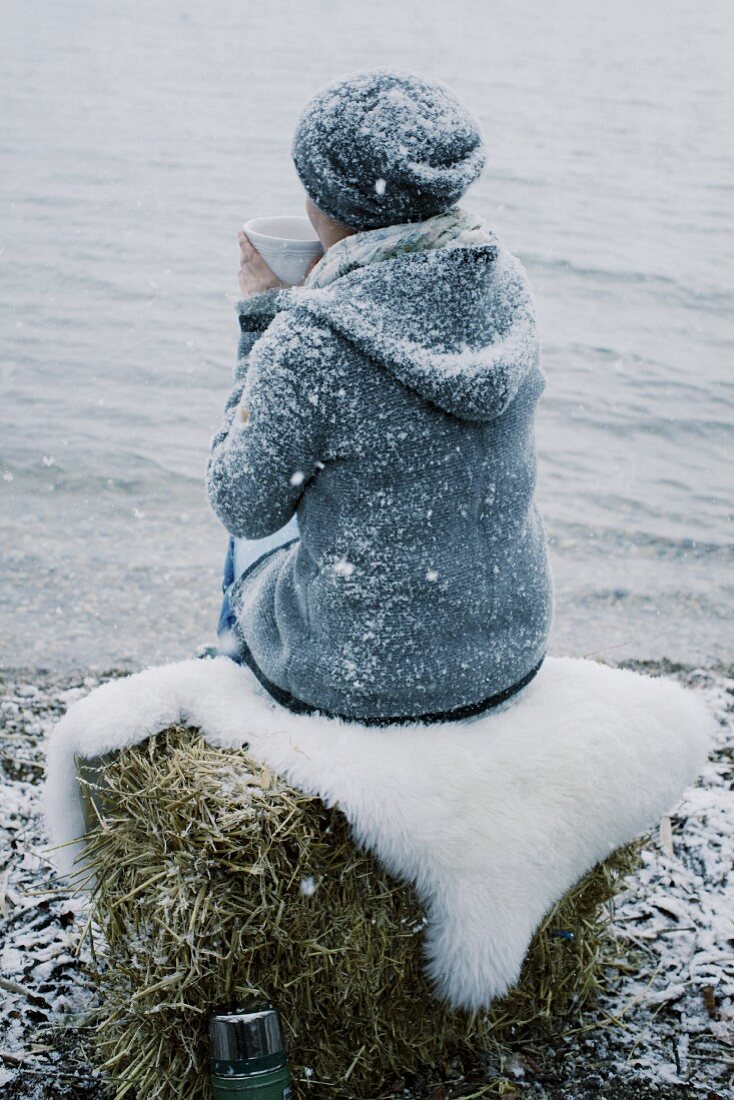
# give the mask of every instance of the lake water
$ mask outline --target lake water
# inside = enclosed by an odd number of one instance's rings
[[[552,652],[620,659],[664,657],[704,665],[729,658],[733,609],[732,560],[733,349],[731,84],[734,16],[729,2],[464,2],[281,3],[80,3],[30,5],[13,0],[5,5],[0,59],[1,383],[0,504],[2,519],[0,664],[55,667],[131,665],[184,657],[213,634],[226,536],[206,503],[203,480],[209,444],[227,394],[238,334],[230,293],[236,285],[238,225],[258,213],[303,212],[303,194],[288,153],[299,109],[316,88],[351,70],[389,64],[439,78],[453,86],[483,124],[489,164],[463,204],[482,213],[527,267],[538,301],[548,385],[538,417],[539,501],[548,530],[558,594]]]

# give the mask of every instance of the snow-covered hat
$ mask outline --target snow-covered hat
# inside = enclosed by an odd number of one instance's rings
[[[485,147],[477,122],[446,84],[394,69],[380,68],[354,72],[318,90],[302,110],[293,140],[291,154],[302,184],[317,207],[338,222],[356,231],[427,218],[451,208],[480,174],[485,164]]]

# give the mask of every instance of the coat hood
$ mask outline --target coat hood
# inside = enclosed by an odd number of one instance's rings
[[[492,242],[413,252],[374,262],[349,272],[323,288],[294,288],[281,292],[279,306],[300,307],[326,323],[405,384],[448,413],[465,420],[490,421],[505,411],[533,366],[540,364],[533,303],[522,264],[496,240]]]

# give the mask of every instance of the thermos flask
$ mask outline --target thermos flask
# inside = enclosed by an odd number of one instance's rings
[[[278,1014],[273,1005],[267,1002],[259,1001],[234,1010],[217,1011],[210,1020],[212,1093],[215,1100],[292,1100],[291,1079]]]

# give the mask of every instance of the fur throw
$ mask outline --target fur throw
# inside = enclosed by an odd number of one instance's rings
[[[425,909],[427,969],[437,993],[456,1007],[479,1008],[505,992],[517,979],[531,936],[547,911],[595,864],[651,826],[676,804],[704,763],[713,732],[713,719],[693,693],[666,679],[654,679],[580,659],[550,658],[525,691],[502,709],[464,723],[373,729],[335,719],[293,715],[272,701],[250,672],[225,658],[183,661],[107,683],[71,706],[50,737],[44,806],[52,841],[58,846],[80,837],[85,831],[74,757],[92,758],[137,742],[175,723],[194,725],[211,744],[234,747],[248,743],[250,753],[296,787],[342,809],[351,824],[355,841],[371,850],[395,876],[413,883]],[[57,857],[68,870],[75,848],[59,848]]]

